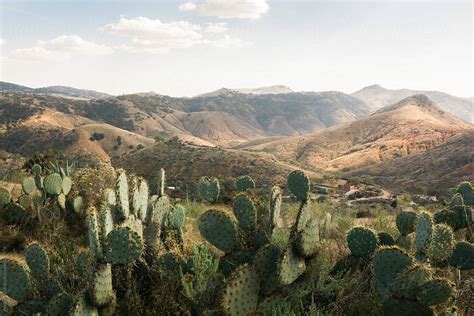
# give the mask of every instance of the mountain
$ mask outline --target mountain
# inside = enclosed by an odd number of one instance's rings
[[[314,133],[268,141],[256,141],[238,147],[253,151],[262,151],[273,154],[282,159],[329,171],[348,171],[401,157],[423,152],[445,142],[452,137],[473,130],[473,126],[442,110],[432,101],[424,95],[414,95],[394,104],[381,109],[370,116],[348,123],[328,128]]]
[[[0,92],[7,92],[28,93],[43,94],[60,96],[83,99],[97,99],[110,97],[110,95],[108,94],[91,90],[79,89],[70,87],[62,86],[52,86],[40,88],[32,88],[11,83],[0,81]]]
[[[246,94],[255,94],[259,95],[264,94],[277,94],[290,93],[294,91],[290,88],[286,86],[282,85],[274,85],[272,86],[263,87],[257,88],[246,88],[236,89],[238,92]]]
[[[409,96],[416,94],[424,94],[435,102],[445,111],[459,117],[468,122],[474,123],[474,108],[472,99],[453,96],[439,91],[421,91],[405,89],[396,90],[392,90],[384,88],[379,85],[371,85],[351,94],[353,96],[363,101],[370,106],[371,110],[374,111],[384,106],[395,103]]]
[[[447,189],[451,187],[455,187],[460,181],[474,181],[474,131],[470,130],[463,134],[451,138],[447,141],[429,150],[415,155],[403,157],[364,167],[348,173],[349,177],[371,177],[375,182],[393,190],[403,190],[421,193],[435,194],[446,193]]]

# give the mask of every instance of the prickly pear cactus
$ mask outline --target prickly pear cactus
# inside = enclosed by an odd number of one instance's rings
[[[116,212],[116,219],[119,221],[123,221],[128,218],[129,214],[129,203],[128,188],[128,184],[125,172],[123,170],[119,170],[118,173],[119,174],[116,180],[115,185],[116,203],[117,203],[115,208]]]
[[[419,302],[415,301],[401,299],[389,298],[383,305],[383,315],[386,316],[434,316],[434,311],[429,307]]]
[[[410,267],[412,263],[412,260],[410,256],[398,247],[383,247],[376,251],[373,261],[373,271],[375,278],[375,287],[380,297],[387,298],[391,295],[392,289],[392,284],[398,275]]]
[[[452,229],[448,226],[444,224],[436,224],[433,229],[431,242],[430,243],[427,254],[431,261],[436,262],[442,261],[447,259],[452,254],[455,245],[455,241]]]
[[[138,211],[138,217],[143,221],[145,221],[146,217],[148,204],[149,194],[149,190],[147,182],[143,179],[141,179],[139,185],[139,191],[140,207]]]
[[[201,177],[200,181],[199,182],[199,193],[202,199],[210,202],[214,202],[218,200],[220,191],[220,187],[219,183],[217,179],[213,177]]]
[[[398,214],[396,218],[396,225],[401,235],[405,236],[413,232],[414,232],[417,215],[415,212],[411,211],[403,211]]]
[[[49,302],[47,309],[47,315],[55,316],[59,316],[68,315],[73,311],[75,303],[74,297],[72,295],[65,293],[61,293],[57,295]]]
[[[277,284],[276,276],[275,272],[277,268],[277,263],[278,259],[281,255],[281,250],[275,245],[271,244],[267,244],[258,250],[255,256],[254,263],[258,273],[260,280],[262,291],[273,287]]]
[[[102,247],[100,237],[100,229],[97,217],[97,213],[95,208],[91,207],[88,211],[88,215],[87,219],[88,225],[88,231],[89,247],[94,258],[99,260],[103,258]]]
[[[61,189],[62,187],[62,192],[64,195],[68,195],[72,187],[73,183],[72,179],[69,177],[66,176],[62,178],[62,182]]]
[[[311,212],[311,204],[309,200],[308,200],[301,204],[301,205],[297,215],[296,222],[293,228],[296,232],[300,232],[305,228],[307,223],[311,218],[312,213]]]
[[[32,177],[28,177],[22,180],[22,187],[23,191],[25,194],[29,194],[33,192],[36,188],[36,186],[35,179]]]
[[[447,209],[436,212],[433,217],[436,224],[444,224],[449,225],[453,229],[457,229],[459,226],[459,221],[458,223],[459,218],[457,213],[451,210]]]
[[[454,284],[452,284],[449,280],[441,278],[437,278],[429,281],[425,283],[420,287],[420,291],[418,297],[423,304],[430,306],[440,304],[446,302],[450,298],[453,293]]]
[[[319,224],[317,220],[311,218],[307,222],[305,227],[302,231],[298,233],[296,243],[298,251],[302,257],[311,257],[316,254],[317,250],[317,246],[320,240],[319,231]]]
[[[416,227],[415,234],[416,238],[415,242],[416,246],[416,252],[421,254],[425,254],[429,242],[431,238],[433,221],[432,220],[431,214],[426,212],[422,212],[417,219],[416,223]]]
[[[11,195],[9,191],[8,190],[4,188],[0,188],[0,209],[2,209],[6,204],[10,203],[11,199]]]
[[[278,262],[277,271],[278,279],[281,285],[288,285],[292,283],[301,275],[306,271],[306,264],[304,258],[300,257],[293,249],[292,245],[289,245],[284,251],[281,256]]]
[[[29,271],[27,267],[24,263],[17,259],[4,257],[5,258],[0,258],[0,288],[4,294],[17,301],[22,301],[27,298],[31,290],[31,280]]]
[[[176,204],[171,212],[169,213],[168,220],[169,223],[174,229],[181,230],[184,225],[186,217],[185,213],[186,214],[184,206],[180,205],[181,204]]]
[[[278,221],[280,214],[282,199],[282,194],[280,188],[277,186],[273,186],[272,188],[270,200],[270,209],[269,216],[270,214],[269,223],[269,232],[273,233],[274,229],[278,226]]]
[[[62,179],[60,175],[56,173],[55,173],[48,175],[44,180],[44,188],[47,193],[51,195],[59,195],[62,191]]]
[[[474,188],[473,188],[471,183],[466,181],[460,184],[457,189],[457,193],[461,194],[463,198],[464,204],[468,206],[474,206]]]
[[[159,178],[158,193],[160,197],[165,195],[166,180],[165,171],[162,167],[160,170]]]
[[[419,293],[422,285],[424,284],[432,278],[432,271],[428,267],[421,265],[414,265],[398,275],[393,282],[391,291],[395,294],[394,296],[408,299],[412,300],[416,300]]]
[[[348,243],[349,248],[353,256],[358,257],[363,257],[368,255],[374,251],[377,245],[377,237],[375,233],[371,230],[367,228],[361,227],[353,227],[348,233],[346,238]]]
[[[237,178],[235,184],[238,191],[243,192],[248,191],[246,190],[254,189],[255,187],[255,183],[253,179],[250,176],[246,175]]]
[[[458,206],[463,206],[464,204],[463,198],[461,194],[460,193],[456,193],[452,198],[450,202],[450,208]]]
[[[101,264],[96,267],[94,272],[93,279],[90,296],[95,306],[104,306],[110,303],[114,298],[115,294],[113,290],[112,281],[112,273],[110,264]]]
[[[113,264],[127,264],[132,263],[140,257],[143,252],[144,245],[143,242],[143,238],[135,231],[128,227],[119,227],[112,230],[106,237],[104,247],[104,257],[106,262]]]
[[[259,282],[259,277],[255,268],[245,265],[238,268],[225,282],[225,286],[222,299],[222,308],[225,314],[233,316],[236,315],[250,315],[255,313],[258,304]]]
[[[243,194],[236,197],[233,203],[232,208],[234,214],[238,221],[240,227],[245,230],[252,230],[256,228],[256,220],[257,222],[256,214],[256,210],[253,202],[250,198]]]
[[[31,168],[31,173],[35,176],[40,176],[42,172],[42,167],[39,165],[38,164],[34,164]]]
[[[49,276],[49,272],[50,264],[48,254],[47,252],[41,244],[35,242],[29,245],[28,246],[25,251],[25,259],[30,269],[32,276],[36,278],[46,278]]]
[[[323,238],[324,240],[328,240],[329,238],[331,226],[332,218],[331,214],[328,212],[326,212],[324,217],[323,224]]]
[[[396,244],[395,240],[394,239],[389,233],[384,232],[380,232],[377,234],[378,244],[380,246],[395,246]]]
[[[218,210],[208,210],[199,217],[198,227],[200,232],[206,240],[219,249],[227,253],[228,253],[235,249],[238,243],[238,237],[236,225],[229,216],[222,211]]]
[[[452,228],[455,230],[459,229],[466,228],[472,225],[472,213],[469,207],[465,206],[455,206],[451,208],[451,211],[455,213],[457,217],[457,222],[456,220],[457,225]]]
[[[454,249],[451,255],[448,259],[449,264],[454,267],[461,270],[467,270],[474,269],[474,244],[464,241],[458,241],[456,244]]]
[[[288,175],[287,182],[288,187],[292,194],[300,201],[305,201],[309,198],[310,186],[310,180],[303,172],[299,170],[295,170]]]
[[[23,206],[17,203],[8,203],[4,208],[3,212],[1,213],[0,214],[4,222],[8,225],[19,225],[25,223],[31,216],[30,212],[26,210]]]

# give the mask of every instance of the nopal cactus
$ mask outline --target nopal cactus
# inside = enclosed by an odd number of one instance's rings
[[[198,224],[198,228],[203,236],[216,247],[224,252],[228,253],[234,250],[238,243],[238,237],[236,224],[234,222],[225,212],[218,210],[209,210],[200,216]]]
[[[42,245],[38,243],[32,243],[26,248],[25,253],[25,259],[31,271],[31,274],[36,278],[48,278],[50,265],[48,254]]]
[[[215,202],[218,200],[220,192],[220,187],[219,182],[217,178],[211,177],[201,177],[200,181],[199,182],[199,193],[202,199],[211,202]]]
[[[415,241],[417,253],[421,254],[425,254],[429,242],[431,238],[432,230],[432,226],[433,224],[431,214],[423,211],[417,219],[415,232],[416,236],[416,241]]]
[[[26,264],[17,258],[11,257],[4,257],[0,259],[0,275],[3,277],[0,277],[0,288],[4,294],[17,301],[22,301],[27,298],[32,288],[31,279],[30,275],[29,270]]]
[[[238,191],[243,192],[255,188],[255,183],[253,179],[250,176],[246,175],[237,178],[235,184]]]
[[[247,265],[243,265],[233,272],[229,278],[225,280],[224,290],[222,298],[222,308],[225,313],[232,316],[237,315],[248,315],[252,314],[256,311],[258,302],[258,296],[260,288],[259,283],[259,278],[257,272],[254,267]]]
[[[367,228],[361,227],[353,227],[348,233],[346,238],[348,243],[349,248],[353,256],[358,257],[363,257],[368,255],[374,251],[376,247],[378,242],[376,234],[371,230]]]
[[[448,259],[449,264],[454,267],[461,270],[467,270],[474,269],[474,245],[466,241],[458,241],[456,244],[452,253]]]
[[[450,256],[454,249],[455,241],[452,229],[448,226],[444,224],[436,224],[433,229],[431,241],[427,252],[429,259],[434,262],[439,262],[445,260]]]
[[[305,201],[309,198],[310,188],[310,182],[309,177],[305,175],[302,171],[296,170],[288,174],[287,183],[288,187],[292,194],[300,201]]]

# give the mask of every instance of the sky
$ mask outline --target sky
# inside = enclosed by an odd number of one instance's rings
[[[473,6],[471,1],[374,1],[370,2],[352,1],[193,0],[173,1],[44,1],[0,0],[0,80],[35,87],[54,85],[64,85],[116,94],[151,91],[172,96],[191,96],[223,88],[250,88],[280,84],[288,86],[297,91],[322,91],[333,90],[351,93],[365,86],[376,84],[392,89],[407,88],[419,90],[437,90],[464,97],[474,96],[473,71]]]

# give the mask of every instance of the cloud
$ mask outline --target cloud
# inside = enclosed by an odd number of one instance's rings
[[[74,56],[98,56],[111,54],[114,50],[109,47],[89,41],[87,41],[76,35],[62,35],[50,40],[38,40],[35,46],[28,48],[16,49],[12,51],[12,57],[28,59],[48,60],[52,59],[57,60],[66,60]]]
[[[0,46],[4,45],[6,42],[4,39],[0,38]]]
[[[108,24],[100,28],[104,32],[125,38],[129,41],[120,45],[116,48],[131,53],[142,53],[155,54],[166,53],[173,49],[184,49],[193,47],[197,45],[206,45],[223,48],[228,47],[241,47],[245,46],[245,42],[239,39],[233,38],[224,33],[228,31],[227,23],[207,23],[203,25],[195,24],[185,21],[178,21],[164,22],[158,19],[150,19],[146,17],[141,17],[129,18],[121,17],[117,22]]]
[[[218,23],[206,23],[204,30],[207,33],[222,33],[228,31],[227,24],[228,23],[222,22]]]
[[[178,6],[179,11],[187,12],[185,11],[194,11],[197,7],[197,5],[193,2],[187,2],[182,4]]]
[[[267,0],[204,0],[203,2],[197,3],[192,1],[184,3],[179,6],[179,11],[195,11],[202,16],[209,16],[218,17],[224,19],[230,19],[234,18],[245,19],[258,19],[270,9]]]

